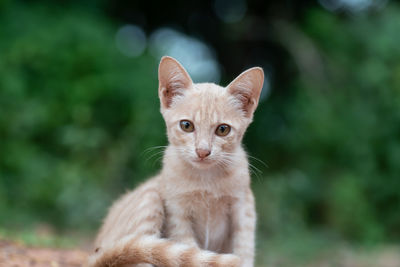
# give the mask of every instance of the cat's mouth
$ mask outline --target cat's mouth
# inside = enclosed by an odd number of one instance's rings
[[[208,166],[212,164],[212,160],[211,160],[207,158],[202,158],[204,159],[198,158],[196,158],[191,161],[193,162],[195,166],[203,167]]]
[[[210,164],[211,162],[212,161],[206,158],[202,159],[203,158],[197,158],[193,160],[195,162],[201,164]]]

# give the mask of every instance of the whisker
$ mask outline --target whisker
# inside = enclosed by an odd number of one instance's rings
[[[257,172],[261,174],[263,172],[260,170],[252,164],[250,163],[249,162],[249,167],[253,169]]]
[[[265,162],[260,159],[250,155],[246,155],[251,159],[253,159],[260,163],[267,168],[269,168],[269,167]]]
[[[156,156],[161,155],[159,154],[164,154],[165,150],[161,150],[163,151],[158,151],[146,158],[146,163],[148,161]]]
[[[260,182],[262,181],[262,175],[261,177],[262,172],[257,168],[253,165],[249,163],[249,170],[252,175],[254,175],[255,178],[256,176],[257,181]]]
[[[146,149],[140,153],[140,156],[144,156],[154,150],[160,149],[164,149],[164,150],[168,147],[166,146],[152,146],[154,147],[150,147]]]
[[[163,157],[163,155],[158,157],[153,161],[152,166],[153,167],[155,167],[155,164],[159,162]]]

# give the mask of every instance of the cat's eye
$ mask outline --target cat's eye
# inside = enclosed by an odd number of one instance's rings
[[[187,120],[184,120],[180,121],[180,126],[183,131],[188,132],[192,132],[194,131],[194,127],[193,123]]]
[[[215,133],[217,134],[215,135],[221,136],[225,136],[230,132],[231,128],[229,125],[225,124],[223,124],[219,125],[216,129]]]

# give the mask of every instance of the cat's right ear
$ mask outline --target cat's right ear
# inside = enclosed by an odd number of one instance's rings
[[[241,74],[233,81],[227,86],[228,92],[232,94],[238,100],[241,105],[241,109],[246,117],[251,118],[258,104],[258,103],[264,80],[264,73],[262,68],[258,67],[254,67],[249,69]]]
[[[190,89],[192,87],[193,83],[188,73],[178,61],[171,57],[163,56],[160,62],[158,74],[159,82],[159,88],[158,92],[162,107],[164,108],[168,108],[170,107],[174,97],[178,96],[183,94],[184,90]]]

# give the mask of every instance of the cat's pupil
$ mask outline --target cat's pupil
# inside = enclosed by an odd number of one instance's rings
[[[194,127],[192,123],[191,122],[186,120],[182,120],[180,123],[180,125],[181,129],[185,131],[186,132],[192,132],[194,131]]]
[[[230,126],[225,124],[221,124],[223,125],[219,125],[216,130],[216,134],[220,136],[226,136],[230,131]]]

